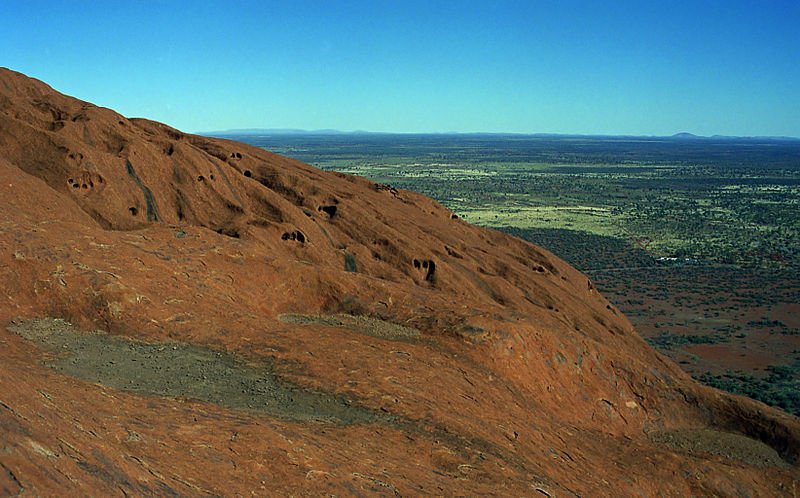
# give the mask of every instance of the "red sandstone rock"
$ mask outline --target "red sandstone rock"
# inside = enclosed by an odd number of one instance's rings
[[[186,134],[157,122],[135,119],[60,94],[43,83],[0,68],[0,322],[0,495],[125,494],[191,495],[314,494],[581,496],[791,496],[797,485],[800,424],[796,418],[756,402],[700,386],[641,339],[625,317],[592,288],[586,277],[543,249],[501,233],[469,225],[432,200],[352,176],[327,172],[241,143]],[[355,405],[401,422],[334,423],[285,419],[258,412],[224,408],[208,401],[130,392],[60,373],[43,363],[54,354],[6,329],[5,324],[38,317],[59,317],[81,327],[147,342],[182,342],[227,351],[250,359],[271,358],[281,377],[307,389],[345,396]],[[741,434],[770,445],[785,463],[759,468],[737,459],[653,443],[653,434],[706,428]],[[318,321],[280,320],[280,314],[324,315]],[[339,313],[373,318],[359,320],[323,318]],[[418,337],[404,335],[393,330],[417,330]]]

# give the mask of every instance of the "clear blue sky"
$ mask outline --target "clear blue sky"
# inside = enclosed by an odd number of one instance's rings
[[[0,64],[43,80],[60,91],[135,116],[157,119],[189,132],[253,127],[422,132],[462,131],[669,135],[681,131],[703,134],[800,136],[800,0],[704,1],[386,1],[182,1],[0,0]]]

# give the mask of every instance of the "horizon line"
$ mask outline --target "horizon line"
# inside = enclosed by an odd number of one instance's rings
[[[275,135],[491,135],[514,136],[543,137],[571,137],[634,138],[650,138],[695,140],[724,139],[794,141],[800,141],[800,136],[772,135],[699,135],[688,132],[679,132],[669,135],[623,134],[605,133],[572,133],[550,132],[517,132],[495,131],[438,131],[428,132],[406,131],[341,130],[332,128],[314,129],[290,128],[233,128],[224,130],[200,131],[193,132],[194,134],[207,136],[224,135],[268,134]]]

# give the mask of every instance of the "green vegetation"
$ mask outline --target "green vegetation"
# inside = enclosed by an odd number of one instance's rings
[[[665,333],[658,336],[646,339],[649,344],[660,349],[668,349],[689,344],[712,344],[728,342],[728,338],[721,335],[693,335],[679,334],[677,335]]]
[[[496,228],[543,246],[588,274],[598,288],[628,316],[647,340],[702,381],[796,411],[796,399],[783,392],[797,380],[796,370],[788,377],[771,369],[800,359],[790,340],[800,329],[797,313],[800,294],[800,141],[745,139],[678,140],[666,138],[513,136],[489,135],[356,135],[288,135],[231,137],[306,161],[319,167],[364,176],[376,182],[413,190],[437,199],[467,221]],[[753,350],[770,358],[770,363],[748,363]],[[715,378],[706,372],[724,370],[745,372]]]
[[[557,228],[531,228],[503,227],[502,230],[510,234],[535,243],[548,249],[584,271],[611,268],[634,267],[654,267],[658,265],[658,261],[644,250],[629,243],[626,239],[595,234],[588,232]]]
[[[770,405],[777,406],[789,412],[800,416],[800,360],[788,365],[772,365],[768,367],[768,377],[762,378],[740,372],[727,372],[722,375],[714,375],[707,373],[697,376],[697,379],[716,388],[750,397]]]

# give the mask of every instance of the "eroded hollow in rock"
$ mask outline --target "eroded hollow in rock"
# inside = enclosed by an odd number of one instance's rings
[[[424,271],[425,275],[424,278],[426,281],[433,282],[436,269],[435,261],[431,260],[420,260],[415,258],[412,262],[414,268],[418,270]]]
[[[434,261],[430,260],[428,262],[426,275],[425,278],[426,281],[433,281],[436,268]]]
[[[326,206],[321,206],[317,209],[321,212],[324,212],[329,218],[333,218],[336,214],[338,209],[336,205],[324,205]]]
[[[296,230],[291,232],[284,232],[281,237],[282,240],[286,241],[290,240],[299,242],[300,244],[304,244],[306,240],[305,236],[300,230]]]
[[[241,238],[241,234],[238,228],[234,226],[225,226],[221,227],[215,228],[215,232],[221,235],[224,235],[228,237],[235,238]]]
[[[81,171],[78,176],[72,176],[67,179],[67,183],[75,189],[85,189],[87,190],[95,188],[95,182],[101,186],[104,182],[103,177],[98,174],[87,171]]]
[[[445,244],[445,249],[448,255],[458,259],[463,259],[463,255],[462,257],[458,252],[446,245]]]

